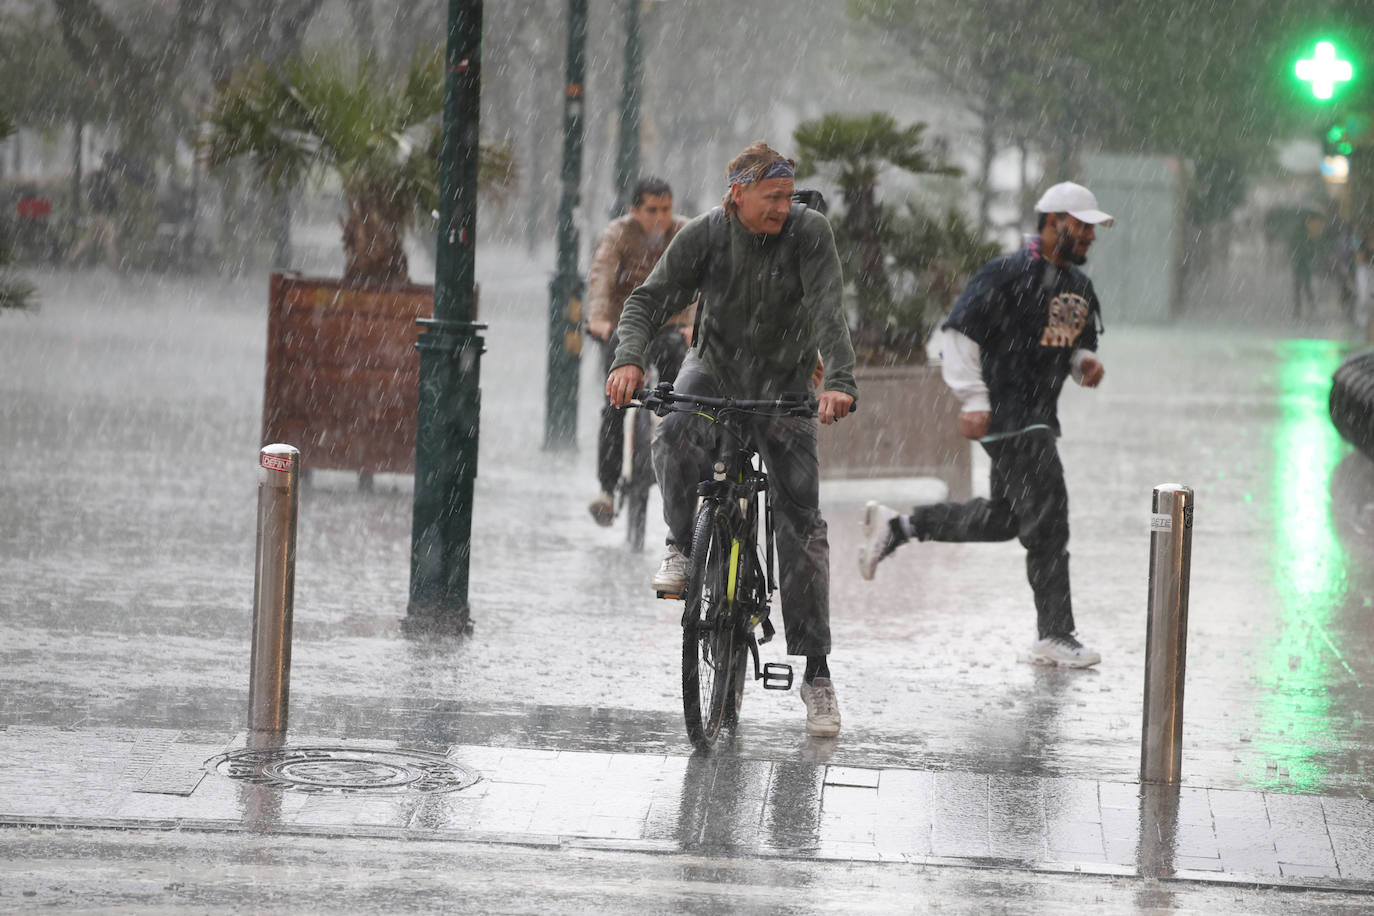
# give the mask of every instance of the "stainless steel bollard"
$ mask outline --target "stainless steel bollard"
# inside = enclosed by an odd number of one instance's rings
[[[290,445],[274,444],[262,448],[260,455],[255,583],[248,722],[251,731],[284,732],[287,726],[298,501],[299,451]]]
[[[1150,570],[1140,778],[1142,782],[1177,784],[1181,766],[1188,602],[1194,498],[1194,490],[1180,484],[1165,484],[1155,487],[1152,501]]]

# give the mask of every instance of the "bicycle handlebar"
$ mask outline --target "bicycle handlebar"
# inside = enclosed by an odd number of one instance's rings
[[[653,410],[661,415],[671,410],[674,403],[720,410],[735,410],[754,413],[774,413],[782,416],[815,417],[818,409],[818,401],[805,392],[786,392],[773,399],[754,399],[720,398],[672,392],[671,385],[664,383],[653,389],[636,389],[633,394],[633,399],[640,402],[642,406]]]

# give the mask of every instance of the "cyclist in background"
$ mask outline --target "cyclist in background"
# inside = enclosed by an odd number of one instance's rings
[[[624,405],[642,384],[649,341],[668,319],[701,291],[693,348],[678,375],[674,390],[699,395],[761,399],[810,389],[818,351],[825,365],[817,417],[826,425],[846,416],[855,404],[854,354],[841,304],[842,272],[830,225],[823,215],[792,203],[796,163],[759,141],[734,158],[727,169],[729,188],[722,206],[692,220],[680,231],[644,284],[631,293],[620,319],[619,343],[605,389],[613,405]],[[803,418],[773,418],[751,421],[751,431],[768,471],[775,516],[783,621],[788,653],[807,657],[800,695],[807,708],[806,729],[809,735],[831,737],[840,730],[840,714],[826,658],[832,649],[829,621],[829,550],[827,526],[820,512],[816,420]],[[658,427],[652,449],[668,530],[666,555],[651,584],[660,592],[679,593],[685,589],[697,484],[710,475],[714,430],[709,421],[689,413],[671,413]]]
[[[631,212],[610,222],[596,247],[588,277],[588,333],[602,343],[603,372],[609,372],[618,341],[616,330],[626,297],[645,280],[678,231],[687,223],[685,218],[674,215],[672,191],[667,182],[654,176],[638,180],[632,191]],[[614,491],[621,474],[624,430],[622,409],[608,402],[603,407],[597,443],[597,473],[601,491],[588,507],[597,524],[610,527],[615,517]],[[647,361],[656,367],[660,381],[673,382],[690,343],[695,307],[689,304],[652,338],[647,349]]]

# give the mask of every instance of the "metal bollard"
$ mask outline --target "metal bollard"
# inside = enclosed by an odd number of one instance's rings
[[[1142,782],[1177,784],[1181,765],[1188,601],[1194,500],[1194,490],[1180,484],[1165,484],[1155,487],[1152,502],[1150,570],[1140,778]]]
[[[248,726],[252,732],[284,732],[287,726],[298,499],[299,450],[289,445],[273,444],[260,449],[255,585],[250,677]]]

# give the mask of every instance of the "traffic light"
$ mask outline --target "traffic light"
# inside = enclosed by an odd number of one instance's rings
[[[1325,126],[1321,137],[1324,156],[1350,156],[1358,148],[1366,148],[1371,138],[1370,130],[1371,122],[1369,117],[1358,113],[1349,113],[1325,122]]]
[[[1353,151],[1353,147],[1347,126],[1344,122],[1330,125],[1325,132],[1323,140],[1323,151],[1325,156],[1349,156]]]

